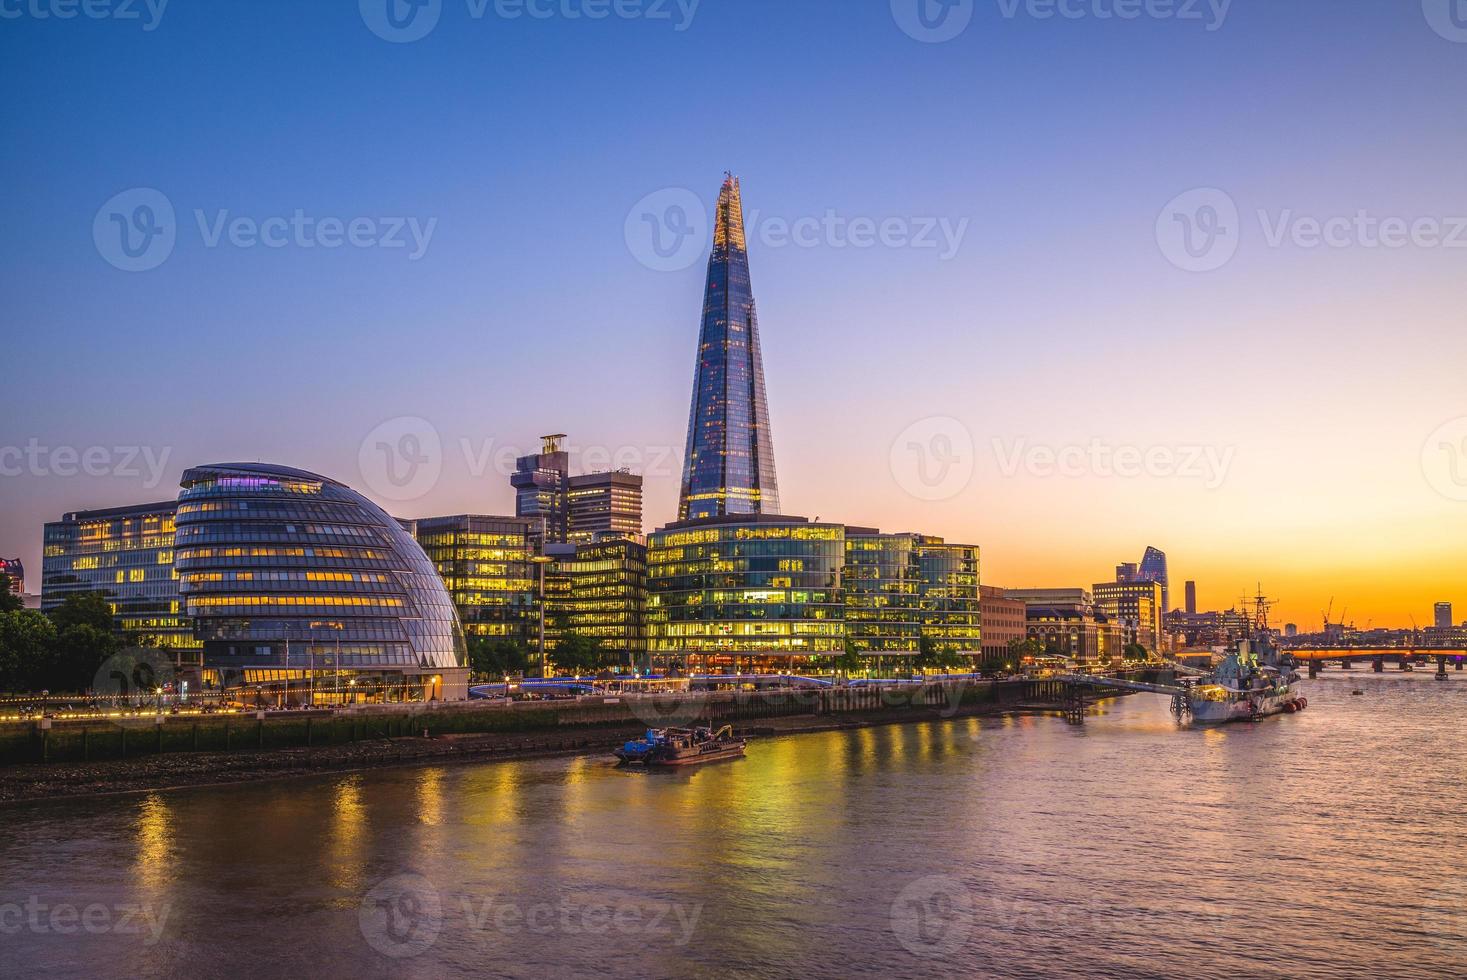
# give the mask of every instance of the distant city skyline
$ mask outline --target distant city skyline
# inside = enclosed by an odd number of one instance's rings
[[[1439,111],[1467,92],[1467,44],[1455,44],[1414,5],[1237,4],[1216,30],[1182,21],[1009,18],[983,5],[952,39],[915,38],[884,2],[844,5],[702,4],[690,22],[465,19],[461,8],[413,43],[392,43],[363,23],[355,5],[170,5],[155,29],[87,19],[7,20],[0,73],[13,97],[12,151],[0,163],[9,198],[0,307],[6,311],[6,412],[0,422],[0,553],[41,569],[41,526],[67,512],[171,498],[184,468],[222,459],[262,460],[339,478],[398,516],[515,512],[506,473],[543,432],[568,431],[600,461],[644,472],[647,529],[676,518],[688,406],[688,368],[720,173],[742,176],[784,512],[895,529],[923,529],[982,545],[985,584],[1087,587],[1151,542],[1198,588],[1200,609],[1225,609],[1261,581],[1282,621],[1310,629],[1333,595],[1359,625],[1429,622],[1435,601],[1465,602],[1459,557],[1467,545],[1467,398],[1459,249],[1427,243],[1371,247],[1355,219],[1451,222],[1460,211],[1464,137]],[[175,217],[168,256],[144,272],[101,244],[120,228],[137,237],[165,212]],[[1188,243],[1206,259],[1235,206],[1236,253],[1210,272],[1186,272]],[[1359,238],[1343,247],[1308,244],[1310,221]],[[807,57],[814,44],[842,52],[836,60]],[[631,88],[605,83],[643,66]],[[731,82],[728,51],[744,53]]]

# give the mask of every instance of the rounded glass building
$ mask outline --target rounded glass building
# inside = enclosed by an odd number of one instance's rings
[[[442,581],[412,535],[382,509],[340,482],[288,467],[237,463],[194,467],[184,473],[177,511],[174,558],[180,595],[204,645],[204,668],[226,689],[242,688],[259,702],[462,699],[467,692],[466,650],[457,614]]]

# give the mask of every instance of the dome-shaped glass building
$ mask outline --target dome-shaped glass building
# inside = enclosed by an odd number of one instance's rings
[[[457,614],[444,585],[413,535],[382,509],[343,484],[309,472],[280,466],[235,463],[193,467],[184,473],[177,511],[174,560],[180,595],[204,645],[204,667],[226,689],[242,688],[259,702],[458,699],[467,696],[466,649]]]

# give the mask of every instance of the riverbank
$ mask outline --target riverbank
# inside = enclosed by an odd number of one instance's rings
[[[563,755],[604,756],[610,765],[613,747],[646,731],[645,722],[554,732],[502,732],[385,737],[340,744],[257,750],[174,753],[84,762],[9,765],[0,767],[0,805],[68,798],[135,793],[373,770],[390,767],[468,763]],[[802,714],[758,719],[735,724],[739,731],[756,739],[958,718],[1060,712],[1058,703],[986,701],[937,707],[908,705],[834,714]]]

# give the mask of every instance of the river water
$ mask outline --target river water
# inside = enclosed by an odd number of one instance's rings
[[[6,976],[617,977],[1438,977],[1467,975],[1467,754],[1467,675],[1374,676],[1358,670],[1308,683],[1308,712],[1214,730],[1180,728],[1162,697],[1136,696],[1101,707],[1079,728],[1056,718],[966,719],[756,741],[747,759],[674,776],[629,773],[588,758],[423,768],[11,807],[0,813],[0,945]]]

